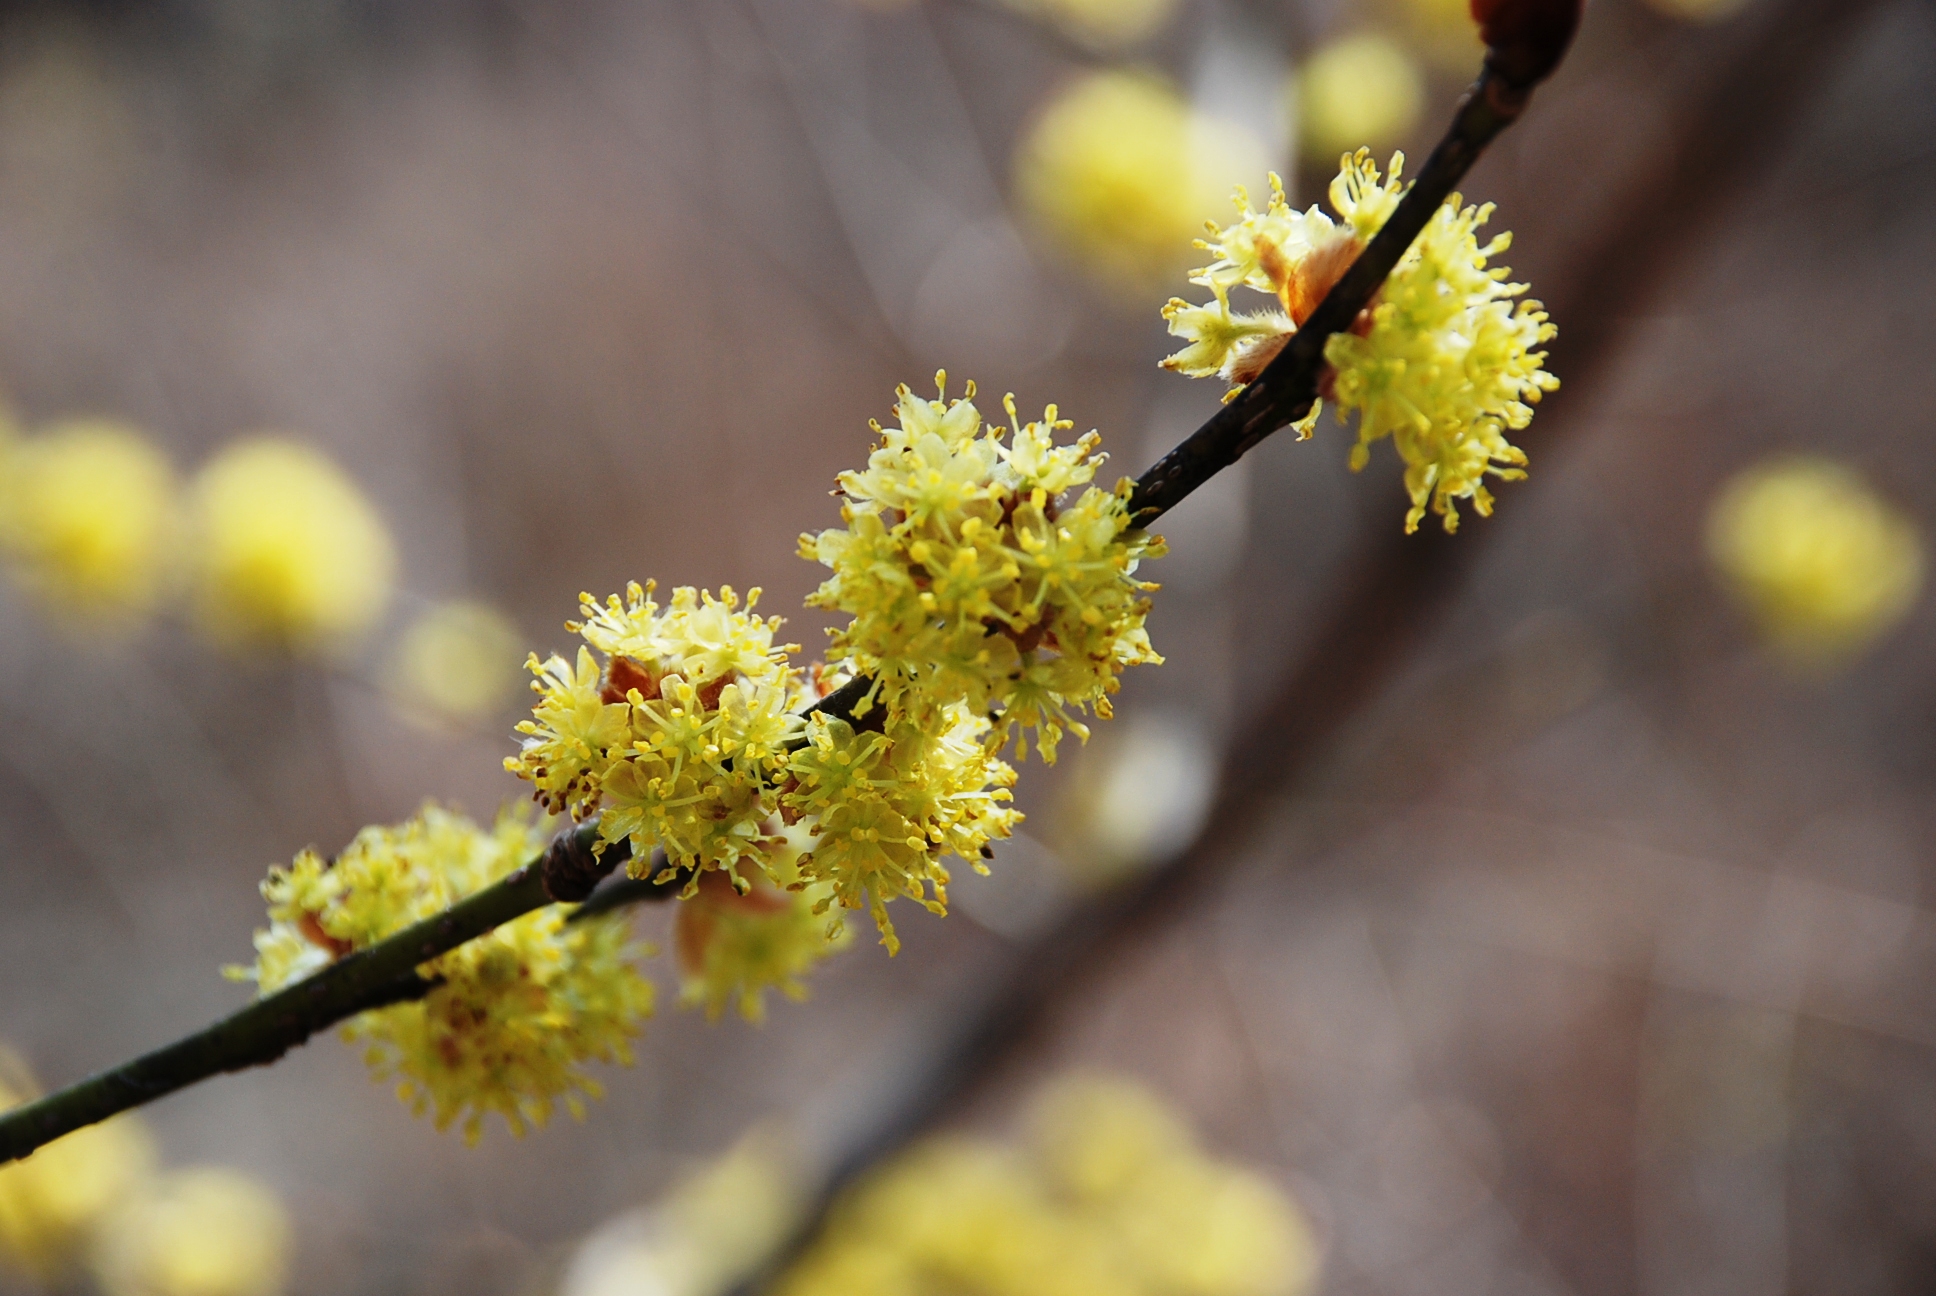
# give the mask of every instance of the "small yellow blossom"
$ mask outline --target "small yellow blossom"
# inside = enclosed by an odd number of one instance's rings
[[[812,841],[812,830],[798,826],[784,830],[783,844],[771,850],[763,871],[780,884],[757,878],[743,894],[719,871],[704,874],[695,894],[679,903],[674,925],[674,946],[683,974],[682,1001],[704,1006],[709,1018],[717,1019],[730,1002],[746,1020],[757,1023],[764,1019],[764,991],[772,987],[796,1002],[808,996],[801,977],[820,961],[851,943],[845,927],[830,931],[820,903],[829,890],[825,884],[801,884],[797,862],[804,846]]]
[[[578,1247],[554,1289],[559,1296],[723,1296],[754,1277],[785,1243],[800,1219],[805,1200],[802,1155],[786,1124],[762,1122],[743,1133],[725,1153],[695,1166],[649,1206],[622,1213],[599,1228]]]
[[[67,422],[6,446],[0,478],[0,545],[17,580],[51,613],[76,630],[126,629],[155,610],[173,578],[180,536],[179,493],[174,471],[162,453],[133,428],[101,419]]]
[[[1052,27],[1083,46],[1104,53],[1120,51],[1141,43],[1166,26],[1178,9],[1178,0],[1001,0],[1008,8]]]
[[[149,1173],[155,1156],[146,1128],[133,1116],[123,1116],[70,1133],[21,1160],[0,1168],[0,1262],[44,1286],[55,1287],[78,1266],[95,1228]],[[0,1109],[10,1108],[38,1096],[38,1087],[15,1057],[0,1049]]]
[[[1725,583],[1755,618],[1770,643],[1796,667],[1831,670],[1858,655],[1907,616],[1921,592],[1925,563],[1923,544],[1914,522],[1882,499],[1850,468],[1830,460],[1806,456],[1773,460],[1741,473],[1724,487],[1708,514],[1707,551]]]
[[[696,901],[715,870],[746,894],[760,882],[809,895],[808,914],[823,914],[833,905],[872,913],[890,950],[898,948],[884,905],[903,894],[945,912],[946,853],[973,859],[1019,817],[1005,805],[1013,773],[989,751],[987,721],[953,703],[934,703],[921,712],[933,724],[913,725],[902,713],[886,733],[859,733],[843,720],[803,716],[815,695],[788,662],[789,647],[773,644],[779,618],[756,618],[729,588],[715,596],[680,587],[662,610],[647,586],[632,585],[623,600],[582,598],[586,620],[570,626],[586,640],[575,661],[531,661],[539,697],[520,754],[506,762],[550,809],[585,819],[597,812],[603,841],[630,840],[634,874],[642,873],[655,846],[667,854],[662,879],[690,871],[684,899]],[[692,973],[705,988],[692,992],[713,1005],[773,984],[785,990],[822,950],[799,929],[757,928],[746,907],[713,928],[760,945],[764,966],[743,965],[738,955]],[[954,480],[909,484],[908,508],[946,507],[959,491],[982,493],[983,486],[957,473]],[[1068,457],[1038,446],[1028,471],[1050,482],[1070,475]],[[823,919],[820,944],[833,937]]]
[[[1433,65],[1455,76],[1469,76],[1486,51],[1471,11],[1470,0],[1402,0],[1400,9],[1406,33]]]
[[[1052,761],[1065,729],[1085,738],[1088,730],[1069,713],[1089,707],[1105,717],[1125,665],[1160,662],[1144,630],[1150,584],[1134,576],[1141,559],[1163,555],[1162,542],[1129,526],[1127,478],[1110,491],[1090,484],[1103,460],[1093,431],[1069,445],[1055,445],[1055,433],[1073,427],[1050,405],[1042,419],[1022,424],[1011,399],[1004,402],[1016,434],[1004,446],[1005,426],[984,427],[972,397],[945,400],[945,375],[936,376],[943,399],[927,400],[899,388],[896,427],[873,425],[881,440],[864,470],[840,475],[844,527],[801,537],[801,553],[835,572],[808,601],[854,618],[833,634],[833,648],[878,685],[858,714],[884,704],[891,727],[904,721],[933,733],[943,710],[960,702],[976,715],[996,713],[991,741],[999,746],[1017,730],[1035,730],[1044,760]]]
[[[515,1134],[547,1120],[557,1100],[577,1117],[584,1110],[580,1093],[597,1096],[601,1088],[581,1067],[588,1060],[631,1062],[628,1040],[652,1012],[653,990],[631,964],[637,953],[620,915],[567,923],[565,910],[554,905],[525,915],[422,965],[419,974],[438,983],[422,999],[364,1013],[345,1026],[345,1038],[368,1041],[366,1058],[380,1077],[399,1076],[399,1095],[420,1112],[430,1108],[440,1129],[461,1118],[466,1139],[476,1141],[487,1113],[498,1112]],[[540,854],[548,843],[542,826],[507,811],[488,832],[449,811],[429,806],[401,826],[366,828],[333,862],[304,851],[288,869],[273,869],[263,886],[272,926],[256,935],[257,960],[252,968],[230,970],[230,976],[257,981],[263,993],[272,992],[488,886]]]
[[[761,865],[769,839],[770,789],[801,723],[791,710],[805,704],[801,684],[787,660],[787,646],[773,643],[780,619],[752,615],[760,591],[751,591],[743,612],[731,587],[715,595],[680,586],[662,610],[649,583],[600,604],[588,594],[581,597],[585,621],[567,626],[586,640],[575,661],[530,659],[539,700],[532,719],[517,726],[526,739],[505,767],[534,784],[535,794],[549,809],[585,819],[603,806],[600,829],[603,840],[631,839],[634,870],[643,869],[653,845],[665,850],[671,869],[721,869],[738,879],[741,864]]]
[[[1363,468],[1373,443],[1390,435],[1406,468],[1407,532],[1415,530],[1428,509],[1440,515],[1447,532],[1458,526],[1457,501],[1468,499],[1482,516],[1494,506],[1485,478],[1523,478],[1526,457],[1505,435],[1527,427],[1540,396],[1559,385],[1541,366],[1554,329],[1537,301],[1513,301],[1527,290],[1487,261],[1509,248],[1509,234],[1480,245],[1476,232],[1491,216],[1492,206],[1466,207],[1455,193],[1436,212],[1353,327],[1328,339],[1323,391],[1359,424],[1350,466]],[[1301,213],[1290,208],[1274,176],[1271,202],[1259,213],[1238,190],[1239,221],[1200,244],[1216,257],[1190,280],[1212,292],[1213,301],[1199,306],[1174,298],[1163,311],[1172,333],[1190,344],[1163,363],[1190,376],[1222,378],[1236,389],[1256,378],[1390,216],[1402,194],[1400,154],[1386,179],[1362,149],[1345,159],[1329,193],[1338,221],[1314,207]],[[1244,316],[1233,312],[1228,295],[1237,286],[1274,296],[1282,310]],[[1320,409],[1316,405],[1298,430],[1307,437]]]
[[[195,607],[200,625],[211,639],[228,648],[297,651],[328,648],[354,638],[370,628],[387,604],[394,580],[395,551],[387,526],[358,487],[325,455],[302,442],[265,436],[231,444],[205,466],[193,486]]]
[[[838,1203],[821,1238],[780,1281],[782,1296],[884,1296],[931,1291],[977,1296],[1290,1296],[1309,1291],[1316,1276],[1316,1250],[1308,1226],[1289,1198],[1260,1174],[1204,1155],[1180,1121],[1141,1089],[1122,1081],[1078,1078],[1060,1082],[1045,1100],[1035,1142],[1016,1147],[950,1136],[915,1147],[856,1186]]]
[[[443,721],[475,721],[492,716],[517,696],[520,673],[519,630],[502,612],[486,603],[461,600],[434,604],[415,619],[403,635],[390,670],[390,689],[404,715],[434,724]]]
[[[1714,24],[1727,20],[1745,9],[1750,0],[1646,0],[1649,7],[1669,17],[1693,23]]]
[[[105,1296],[275,1296],[285,1287],[292,1230],[288,1213],[276,1195],[263,1185],[234,1171],[199,1167],[160,1176],[104,1220],[94,1259],[95,1271]]]
[[[1296,73],[1294,81],[1298,138],[1301,154],[1310,161],[1326,163],[1362,143],[1381,150],[1399,142],[1416,125],[1424,104],[1424,77],[1409,55],[1391,39],[1375,33],[1359,33],[1331,42],[1316,52]]]
[[[989,721],[958,701],[929,723],[893,722],[884,733],[861,732],[845,721],[814,715],[805,745],[792,757],[788,790],[781,798],[784,813],[811,828],[814,835],[798,866],[802,877],[827,883],[829,893],[819,899],[813,912],[823,912],[834,903],[871,912],[891,953],[900,943],[886,912],[887,901],[904,896],[938,914],[946,913],[949,872],[942,861],[950,854],[969,861],[978,872],[987,873],[982,857],[991,841],[1008,837],[1022,816],[1008,806],[1015,771],[995,756],[988,741]]]
[[[1268,164],[1262,145],[1241,126],[1194,110],[1169,84],[1143,73],[1103,70],[1075,82],[1048,105],[1018,147],[1013,164],[1013,189],[1019,209],[1042,238],[1107,288],[1129,297],[1158,286],[1185,266],[1184,245],[1222,200],[1230,175],[1260,175]]]

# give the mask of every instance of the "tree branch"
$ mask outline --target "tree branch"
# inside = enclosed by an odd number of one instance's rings
[[[0,1115],[0,1164],[22,1157],[55,1138],[218,1074],[269,1063],[317,1033],[365,1010],[418,998],[433,987],[415,971],[420,964],[553,901],[586,902],[601,879],[630,854],[627,842],[612,843],[599,854],[595,821],[561,833],[542,856],[469,898],[177,1042]],[[1140,478],[1130,501],[1131,516],[1140,527],[1153,521],[1267,436],[1305,416],[1316,399],[1329,336],[1348,329],[1444,200],[1492,140],[1521,114],[1533,83],[1549,72],[1573,32],[1569,23],[1555,45],[1551,32],[1541,35],[1550,57],[1534,76],[1517,75],[1495,45],[1485,70],[1459,105],[1450,128],[1387,222],[1276,359],[1234,400]],[[615,885],[589,908],[596,913],[636,901],[665,899],[678,889],[646,882]],[[808,708],[849,719],[873,682],[860,676]],[[1536,0],[1543,8],[1568,8],[1568,0]]]
[[[1138,526],[1147,526],[1272,433],[1306,417],[1317,398],[1326,364],[1325,347],[1332,335],[1348,330],[1437,210],[1494,138],[1520,116],[1528,95],[1488,68],[1460,102],[1452,124],[1389,219],[1265,371],[1194,433],[1140,476],[1128,506]]]
[[[217,1075],[273,1062],[314,1035],[364,1011],[422,997],[436,985],[416,971],[424,963],[525,914],[558,901],[585,901],[601,879],[630,856],[627,841],[612,842],[594,856],[598,828],[594,821],[561,832],[543,854],[496,883],[366,949],[351,953],[319,972],[259,1000],[191,1036],[0,1114],[0,1164],[23,1157],[57,1137]],[[665,898],[677,889],[646,887],[626,892],[626,901]]]

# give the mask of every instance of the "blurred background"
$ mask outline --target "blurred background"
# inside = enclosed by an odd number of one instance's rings
[[[1505,260],[1554,313],[1559,390],[1523,436],[1533,473],[1454,537],[1399,534],[1405,499],[1388,447],[1354,478],[1340,427],[1268,441],[1169,516],[1150,634],[1170,664],[1130,675],[1112,721],[1053,770],[1023,767],[1025,829],[943,919],[902,911],[899,958],[862,939],[758,1027],[663,1007],[586,1122],[470,1147],[412,1117],[333,1040],[149,1108],[144,1164],[226,1167],[233,1227],[289,1242],[228,1287],[101,1274],[48,1284],[163,1294],[697,1292],[736,1282],[838,1166],[921,1121],[1009,1140],[1045,1081],[1074,1069],[1132,1080],[1215,1163],[1248,1167],[1304,1257],[1233,1291],[1640,1293],[1926,1290],[1936,1269],[1936,920],[1924,905],[1936,832],[1936,623],[1919,591],[1936,485],[1927,467],[1936,333],[1936,9],[1924,0],[1592,0],[1573,56],[1465,184],[1517,238]],[[835,523],[834,474],[860,462],[899,382],[926,389],[936,368],[1101,430],[1115,470],[1134,475],[1216,409],[1216,391],[1156,369],[1201,223],[1279,170],[1297,206],[1318,202],[1344,148],[1427,150],[1480,57],[1459,0],[427,0],[418,4],[98,1],[0,10],[0,386],[13,410],[0,461],[0,1032],[42,1084],[60,1084],[198,1027],[245,1000],[218,967],[248,960],[263,869],[439,798],[486,818],[505,800],[524,653],[564,649],[577,595],[626,583],[758,586],[811,656],[827,621],[798,607],[822,573],[793,555],[798,534]],[[653,1266],[670,1230],[735,1253],[675,1281]],[[689,1221],[696,1184],[713,1184],[711,1233]],[[638,932],[663,946],[669,914],[645,911]],[[0,1290],[47,1290],[16,1265]]]

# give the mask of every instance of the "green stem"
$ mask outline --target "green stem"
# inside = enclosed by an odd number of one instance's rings
[[[508,922],[561,899],[582,899],[596,879],[587,879],[586,863],[597,832],[596,821],[562,832],[545,853],[504,878],[439,913],[345,957],[313,975],[262,998],[201,1031],[0,1115],[0,1164],[23,1157],[56,1138],[219,1074],[271,1063],[315,1034],[364,1011],[422,997],[435,985],[418,971],[425,963]],[[607,873],[630,856],[627,842],[609,844],[597,858],[597,867]],[[663,899],[672,888],[628,891],[628,900]]]

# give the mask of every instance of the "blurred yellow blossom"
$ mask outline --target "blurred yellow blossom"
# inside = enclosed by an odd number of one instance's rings
[[[1882,499],[1850,468],[1826,458],[1797,457],[1772,460],[1739,474],[1725,485],[1708,513],[1707,549],[1724,582],[1754,617],[1771,645],[1792,663],[1806,669],[1835,668],[1861,652],[1905,618],[1921,592],[1925,561],[1922,539],[1914,522]]]
[[[0,545],[17,580],[60,621],[79,632],[129,627],[153,611],[168,590],[178,552],[180,509],[176,477],[165,456],[133,428],[105,420],[77,420],[58,424],[33,437],[9,441],[0,452]]]
[[[263,436],[232,443],[205,466],[193,486],[195,607],[201,627],[223,647],[301,651],[327,648],[355,638],[371,626],[387,604],[394,580],[395,554],[388,527],[359,488],[323,453],[299,441]]]
[[[799,978],[825,957],[845,947],[851,938],[844,927],[832,933],[820,912],[828,891],[826,884],[802,884],[797,860],[816,835],[808,827],[796,825],[783,828],[763,867],[765,875],[742,894],[720,872],[705,873],[695,894],[680,902],[674,924],[675,951],[684,977],[681,998],[688,1004],[704,1004],[709,1017],[717,1018],[730,1001],[748,1021],[758,1022],[764,1019],[764,990],[774,987],[793,1000],[803,1000],[808,992]]]
[[[1400,7],[1408,35],[1433,64],[1454,75],[1469,76],[1476,68],[1485,51],[1471,12],[1470,0],[1402,0]]]
[[[1752,0],[1645,0],[1650,7],[1668,17],[1696,23],[1717,23],[1732,17],[1746,8]]]
[[[460,1118],[467,1141],[480,1138],[484,1116],[497,1111],[515,1134],[546,1122],[558,1100],[576,1117],[583,1113],[581,1094],[598,1096],[601,1086],[582,1069],[587,1061],[631,1063],[629,1042],[653,1008],[653,989],[631,963],[643,950],[630,942],[623,914],[568,923],[565,909],[550,906],[525,915],[422,965],[420,974],[437,982],[422,999],[364,1013],[345,1026],[345,1038],[369,1041],[365,1057],[380,1077],[399,1076],[398,1094],[417,1111],[433,1110],[439,1129]],[[272,926],[256,934],[257,959],[252,967],[228,969],[231,978],[255,980],[266,995],[492,884],[541,853],[548,842],[542,825],[507,810],[488,831],[447,810],[427,805],[415,818],[395,827],[367,827],[331,862],[305,850],[288,869],[273,868],[263,886]]]
[[[1103,71],[1086,75],[1055,96],[1020,143],[1014,156],[1013,185],[1017,206],[1044,239],[1110,289],[1128,297],[1150,290],[1187,264],[1184,246],[1222,201],[1232,176],[1261,175],[1268,164],[1262,144],[1239,125],[1195,111],[1168,83],[1141,72]]]
[[[1304,158],[1324,165],[1362,145],[1381,150],[1396,144],[1416,125],[1423,106],[1424,84],[1421,73],[1409,55],[1388,37],[1374,33],[1360,33],[1331,42],[1314,54],[1295,74],[1298,139]]]
[[[1055,1084],[1038,1105],[1033,1141],[1018,1148],[951,1136],[917,1146],[860,1183],[834,1208],[822,1237],[780,1282],[783,1296],[880,1296],[943,1291],[959,1296],[1290,1296],[1309,1291],[1317,1274],[1317,1249],[1308,1226],[1289,1197],[1256,1172],[1206,1156],[1178,1118],[1147,1092],[1127,1081],[1080,1075]]]
[[[275,1296],[284,1288],[292,1230],[287,1211],[272,1190],[250,1178],[222,1168],[194,1168],[161,1175],[104,1219],[94,1253],[95,1270],[105,1296]]]
[[[419,615],[404,632],[389,671],[391,692],[406,715],[432,721],[478,721],[495,715],[517,695],[521,672],[521,632],[503,613],[486,603],[460,600],[435,604]]]
[[[582,1243],[559,1284],[560,1296],[723,1296],[754,1274],[783,1243],[799,1217],[803,1201],[799,1151],[783,1126],[763,1122],[742,1135],[726,1153],[697,1167],[650,1207],[621,1214]]]
[[[1412,505],[1404,526],[1414,532],[1428,509],[1440,515],[1447,532],[1457,529],[1457,501],[1469,499],[1483,517],[1493,509],[1485,478],[1523,478],[1526,457],[1505,435],[1528,426],[1542,393],[1556,389],[1559,381],[1541,367],[1554,330],[1538,301],[1519,300],[1527,286],[1506,282],[1507,269],[1487,264],[1511,245],[1506,233],[1480,245],[1475,233],[1491,216],[1493,206],[1467,207],[1455,193],[1442,204],[1351,328],[1330,338],[1324,352],[1329,365],[1319,388],[1344,414],[1358,414],[1358,440],[1350,459],[1354,472],[1366,465],[1371,444],[1390,435],[1405,466],[1405,486]],[[1394,155],[1389,178],[1382,177],[1366,149],[1346,158],[1329,191],[1337,221],[1316,208],[1292,210],[1275,176],[1267,208],[1256,212],[1238,189],[1239,220],[1199,244],[1216,258],[1190,278],[1214,297],[1201,305],[1173,298],[1163,310],[1171,333],[1189,343],[1162,364],[1193,377],[1220,377],[1236,390],[1258,377],[1394,211],[1402,194],[1402,155]],[[1272,296],[1282,309],[1233,313],[1229,293],[1239,287]],[[1298,430],[1308,437],[1322,407],[1319,402]]]
[[[70,1133],[20,1161],[0,1167],[0,1262],[43,1285],[57,1285],[78,1265],[98,1223],[149,1174],[154,1159],[152,1144],[144,1126],[133,1116],[123,1116]],[[10,1108],[38,1096],[39,1088],[16,1057],[0,1049],[0,1109]]]
[[[1142,42],[1166,26],[1178,9],[1178,0],[1001,0],[1008,8],[1051,27],[1085,47],[1104,53],[1123,50]]]

